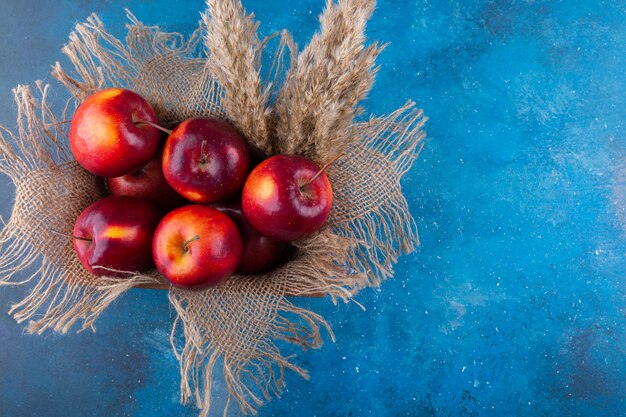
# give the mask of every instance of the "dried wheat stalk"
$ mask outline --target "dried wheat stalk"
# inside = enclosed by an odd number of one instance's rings
[[[303,154],[321,163],[329,160],[344,149],[347,143],[337,141],[339,133],[351,123],[358,112],[357,103],[363,99],[371,89],[376,71],[375,60],[382,48],[376,43],[365,48],[365,26],[375,6],[375,0],[343,0],[337,4],[332,0],[328,0],[325,12],[320,17],[321,31],[314,35],[309,45],[299,54],[295,66],[290,69],[279,93],[276,105],[278,119],[276,127],[279,153],[296,154]]]
[[[268,120],[271,114],[268,103],[271,92],[269,88],[263,88],[260,69],[260,56],[262,52],[262,45],[257,33],[258,23],[254,21],[254,16],[246,14],[240,1],[232,0],[207,0],[208,11],[202,16],[207,29],[205,43],[209,57],[207,66],[224,90],[222,104],[229,118],[248,139],[250,144],[267,155],[272,153],[269,137]]]

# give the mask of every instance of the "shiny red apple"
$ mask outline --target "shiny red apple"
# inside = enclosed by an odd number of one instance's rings
[[[153,235],[161,217],[159,210],[148,200],[130,197],[109,196],[90,205],[81,213],[76,221],[73,232],[73,238],[74,247],[80,261],[89,272],[95,275],[104,275],[115,276],[124,275],[102,269],[97,267],[103,267],[121,271],[135,272],[148,270],[154,267],[151,248]]]
[[[228,202],[214,205],[214,207],[226,214],[235,222],[242,236],[243,248],[241,260],[237,268],[236,272],[244,274],[256,274],[269,271],[284,261],[287,257],[289,253],[290,245],[285,242],[270,238],[261,234],[252,227],[243,214],[241,208],[241,204],[237,201],[233,200]]]
[[[244,186],[242,194],[242,207],[244,215],[253,227],[263,235],[282,241],[293,241],[309,235],[320,228],[329,216],[332,203],[332,191],[330,182],[325,174],[318,165],[309,159],[300,156],[286,155],[276,155],[260,163],[250,174]]]
[[[190,203],[172,189],[166,181],[161,168],[161,155],[159,154],[154,158],[145,166],[134,172],[123,176],[106,179],[107,186],[113,196],[128,196],[144,198],[151,200],[159,207],[167,211]]]
[[[158,123],[154,110],[144,98],[129,90],[118,88],[110,88],[95,93],[87,98],[77,109],[70,125],[69,140],[72,152],[77,162],[94,175],[105,177],[115,177],[125,175],[135,171],[146,165],[155,155],[159,147],[160,133],[158,129],[140,122]]]
[[[241,237],[236,225],[227,215],[211,207],[200,205],[189,205],[177,209],[167,214],[160,222],[155,233],[152,246],[153,257],[157,268],[173,285],[185,287],[203,287],[216,285],[234,272],[241,259],[242,249]]]
[[[180,194],[188,200],[199,203],[213,203],[226,200],[241,189],[247,175],[250,157],[246,142],[234,127],[222,120],[198,117],[183,121],[173,130],[165,144],[162,160],[163,172],[168,183]]]

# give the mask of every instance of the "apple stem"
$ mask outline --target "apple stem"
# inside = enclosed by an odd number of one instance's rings
[[[207,160],[204,152],[206,141],[207,140],[203,140],[201,144],[201,163],[204,164],[208,161]]]
[[[93,241],[93,239],[82,237],[72,235],[57,231],[53,229],[50,229],[51,232],[58,235],[74,239],[79,240],[81,240],[91,242]]]
[[[183,251],[186,252],[189,250],[188,247],[189,244],[193,242],[201,239],[201,238],[198,234],[190,239],[184,242],[182,246],[183,246]]]
[[[162,131],[163,132],[169,135],[172,133],[172,130],[163,127],[157,124],[148,121],[142,120],[134,120],[135,125],[144,124],[152,127]]]
[[[339,159],[343,154],[343,152],[342,152],[336,156],[330,161],[323,165],[319,171],[312,177],[310,178],[301,185],[300,185],[299,189],[302,191],[305,187],[311,183],[325,171],[328,167]]]

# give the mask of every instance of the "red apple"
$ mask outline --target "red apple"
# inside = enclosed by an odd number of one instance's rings
[[[222,120],[198,117],[183,121],[173,130],[165,144],[162,160],[163,172],[168,183],[180,194],[188,200],[199,203],[212,203],[226,200],[241,189],[247,175],[250,157],[246,142],[233,126]]]
[[[263,235],[282,241],[291,241],[299,239],[312,233],[320,228],[329,216],[332,202],[332,191],[330,183],[327,177],[317,164],[304,157],[288,155],[277,155],[262,162],[251,172],[244,186],[242,196],[242,207],[244,215],[253,227]]]
[[[236,225],[228,216],[214,208],[201,205],[189,205],[177,209],[167,214],[160,222],[155,233],[152,246],[153,256],[158,270],[174,285],[185,287],[203,287],[216,285],[235,271],[240,261],[242,252],[242,240]]]
[[[156,154],[160,140],[160,130],[138,121],[144,121],[156,124],[158,121],[153,109],[147,101],[134,92],[119,88],[110,88],[95,93],[87,98],[77,109],[70,125],[69,139],[72,152],[77,162],[94,175],[106,177],[115,177],[125,175],[137,170],[146,165]]]
[[[161,217],[159,210],[150,201],[138,198],[109,196],[90,205],[80,214],[75,224],[73,234],[74,247],[80,261],[89,272],[96,275],[120,276],[97,266],[130,272],[143,271],[153,268],[154,264],[152,259],[151,246],[153,235]]]
[[[256,274],[268,271],[275,267],[285,260],[288,254],[290,245],[285,242],[270,238],[261,234],[252,227],[243,214],[241,208],[241,204],[237,201],[232,200],[226,203],[217,204],[214,207],[226,214],[235,222],[242,236],[243,250],[241,260],[237,268],[236,272],[244,274]]]
[[[151,200],[159,207],[169,211],[174,208],[179,207],[188,203],[185,199],[173,190],[166,181],[161,168],[161,154],[154,158],[144,167],[132,173],[123,176],[106,179],[107,186],[112,195],[121,196],[128,196],[144,198]]]

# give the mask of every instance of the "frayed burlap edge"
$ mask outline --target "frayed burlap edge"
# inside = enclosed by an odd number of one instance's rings
[[[97,199],[101,192],[97,180],[77,165],[65,143],[64,132],[53,113],[46,103],[49,87],[37,82],[36,88],[42,99],[35,100],[28,86],[20,86],[14,90],[17,107],[17,134],[2,128],[0,135],[0,171],[11,179],[16,187],[16,196],[11,218],[0,233],[0,247],[2,251],[0,258],[0,284],[18,284],[10,279],[17,273],[29,276],[21,284],[35,279],[36,283],[27,297],[12,306],[10,312],[18,322],[29,320],[28,331],[41,333],[47,328],[66,333],[77,321],[82,321],[82,330],[91,327],[101,312],[122,293],[137,285],[154,283],[154,279],[140,276],[127,279],[105,278],[94,281],[87,277],[76,257],[70,240],[53,232],[72,230],[73,221],[84,207]]]
[[[315,235],[294,243],[298,252],[292,261],[271,273],[254,277],[235,276],[219,287],[200,292],[171,289],[168,297],[177,314],[170,339],[181,368],[181,401],[194,401],[205,417],[210,410],[213,372],[218,364],[230,395],[245,412],[252,412],[266,400],[281,393],[286,368],[306,378],[307,372],[279,352],[276,341],[287,341],[308,349],[321,346],[321,327],[333,335],[323,317],[293,304],[284,294],[308,295],[324,292],[334,301],[349,301],[361,288],[378,285],[393,274],[393,265],[400,254],[412,251],[418,243],[417,230],[400,187],[400,179],[411,167],[425,133],[420,129],[426,120],[411,102],[388,116],[354,124],[358,103],[370,90],[376,70],[373,63],[381,48],[376,45],[365,47],[364,27],[375,6],[373,0],[330,1],[321,17],[321,30],[301,53],[287,32],[280,34],[270,70],[262,77],[261,58],[272,37],[260,40],[253,16],[247,14],[238,0],[210,0],[198,28],[189,39],[141,24],[132,14],[125,43],[110,35],[95,14],[77,26],[63,50],[75,68],[71,75],[57,63],[52,73],[75,98],[66,107],[72,109],[92,92],[110,86],[131,88],[146,97],[154,106],[162,124],[170,124],[198,115],[226,118],[247,135],[250,143],[261,154],[290,153],[305,155],[322,165],[340,155],[327,171],[334,189],[334,205],[327,226]],[[36,283],[27,297],[10,309],[17,321],[29,320],[28,331],[40,333],[47,329],[65,332],[78,321],[82,329],[93,328],[94,321],[111,302],[132,287],[164,282],[157,273],[131,275],[128,279],[88,277],[76,260],[70,243],[52,231],[68,231],[81,210],[103,194],[98,180],[79,167],[71,158],[64,127],[49,108],[46,99],[49,87],[37,83],[37,99],[26,85],[15,89],[19,125],[15,134],[4,128],[0,141],[0,170],[16,184],[16,200],[11,218],[0,234],[0,283],[16,283],[11,279],[28,271]]]

